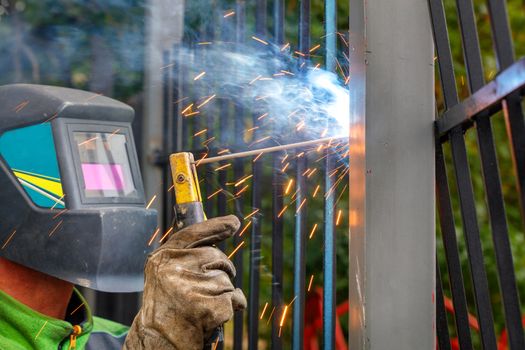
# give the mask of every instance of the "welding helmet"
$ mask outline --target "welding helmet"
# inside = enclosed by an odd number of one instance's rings
[[[16,84],[0,86],[0,256],[43,273],[83,286],[102,291],[117,292],[139,291],[143,289],[143,271],[145,259],[151,249],[148,244],[157,224],[156,211],[145,209],[145,197],[131,128],[134,112],[131,107],[109,98],[80,90],[40,85]]]

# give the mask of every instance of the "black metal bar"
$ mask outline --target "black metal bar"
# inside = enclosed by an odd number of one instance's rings
[[[497,263],[500,287],[505,313],[506,324],[509,337],[510,349],[525,349],[525,339],[521,322],[520,301],[515,276],[514,267],[504,204],[501,188],[501,184],[492,131],[489,116],[484,116],[477,119],[476,129],[478,134],[478,143],[482,162],[483,174],[488,203],[493,240]]]
[[[523,110],[521,104],[521,96],[516,92],[507,97],[503,105],[505,118],[508,126],[507,130],[511,141],[514,167],[518,179],[517,183],[520,201],[522,219],[525,226],[525,136],[525,122]],[[497,0],[489,0],[488,4],[495,49],[499,68],[501,70],[506,69],[512,65],[514,61],[514,53],[506,6],[506,2]]]
[[[170,69],[164,69],[162,73],[163,89],[163,116],[162,149],[161,154],[166,154],[170,148],[169,135],[170,125],[169,121],[172,114],[172,95],[171,91],[172,85]],[[170,168],[168,163],[162,167],[162,184],[158,190],[163,192],[158,194],[162,201],[163,214],[162,221],[162,230],[166,230],[172,221],[169,221],[172,216],[172,203],[167,192],[168,187],[167,187],[170,182]],[[163,53],[163,67],[169,65],[170,61],[170,51],[166,49]]]
[[[467,121],[483,111],[500,104],[505,99],[511,94],[515,92],[519,94],[519,90],[525,88],[525,59],[521,59],[503,71],[492,81],[484,86],[469,97],[459,104],[448,106],[452,107],[441,116],[436,122],[440,136],[443,136],[455,127]],[[509,109],[509,114],[516,111]],[[521,154],[521,149],[519,149],[519,154]],[[519,138],[523,136],[516,136]]]
[[[439,350],[451,350],[450,338],[447,321],[445,305],[444,304],[444,297],[442,285],[442,281],[438,262],[436,261],[436,330]],[[461,349],[465,349],[462,345]]]
[[[442,0],[429,0],[434,39],[436,49],[438,58],[437,62],[439,67],[441,83],[446,107],[448,108],[458,103],[458,100],[456,84],[454,73],[454,69],[449,40],[445,14],[442,2]]]
[[[476,126],[479,147],[482,164],[483,175],[489,210],[492,234],[496,256],[500,285],[505,313],[506,324],[512,349],[525,349],[525,340],[521,321],[519,295],[516,284],[512,254],[509,238],[497,159],[493,138],[489,111],[483,111],[476,119]],[[471,1],[457,1],[458,10],[463,40],[463,48],[470,90],[477,91],[484,85],[484,75],[474,13]]]
[[[248,312],[248,349],[253,350],[258,349],[259,307],[260,262],[261,256],[261,218],[256,214],[252,219],[252,228],[250,246],[250,280]],[[252,163],[252,172],[253,176],[252,181],[252,210],[260,210],[262,205],[261,196],[261,186],[260,182],[262,178],[262,161],[259,160]],[[256,27],[256,34],[262,36],[266,36],[266,0],[257,0],[255,17]],[[257,118],[254,114],[253,119],[254,126],[257,125]],[[258,129],[254,133],[254,139],[257,139]]]
[[[283,206],[283,175],[280,169],[283,152],[272,154],[272,162],[273,166],[272,175],[272,299],[273,313],[271,335],[271,350],[282,350],[282,337],[280,333],[280,316],[283,311],[283,257],[284,244],[283,235],[283,219],[281,213]],[[274,31],[275,43],[280,46],[284,41],[284,0],[274,0]]]
[[[441,144],[438,140],[436,143],[436,194],[438,211],[443,243],[445,250],[446,259],[452,296],[454,307],[456,326],[459,342],[461,349],[473,349],[468,317],[468,312],[464,282],[458,248],[453,212],[450,197],[445,161]]]
[[[297,150],[297,155],[304,154],[296,159],[296,183],[297,187],[296,202],[296,214],[294,240],[294,293],[293,316],[292,345],[292,350],[302,350],[304,341],[304,320],[305,298],[305,249],[306,227],[306,183],[305,176],[302,175],[307,168],[307,160],[306,156],[302,150]]]
[[[463,226],[469,257],[469,261],[473,284],[482,344],[484,349],[496,349],[496,340],[491,302],[483,255],[482,250],[474,198],[468,161],[462,127],[459,127],[452,130],[450,134],[450,138],[456,178],[460,201]]]
[[[235,42],[239,44],[244,42],[245,24],[245,4],[244,0],[236,0],[236,7]],[[234,316],[233,346],[233,350],[243,350],[244,311],[237,311]],[[236,288],[243,288],[243,282],[244,266],[243,257],[244,249],[240,248],[233,258],[237,273],[233,283]],[[241,106],[235,106],[234,125],[235,135],[241,135],[244,128],[243,124],[245,115],[244,110]],[[244,164],[242,159],[235,159],[233,166],[233,173],[234,179],[238,179],[242,177],[244,173]],[[236,211],[242,220],[243,199],[242,197],[235,200]],[[234,237],[234,246],[237,247],[245,239],[237,234]]]

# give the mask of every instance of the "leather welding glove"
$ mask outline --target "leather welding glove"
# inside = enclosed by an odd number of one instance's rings
[[[218,249],[212,245],[234,235],[240,226],[238,219],[232,215],[213,219],[187,227],[172,235],[168,241],[149,256],[145,268],[145,285],[142,307],[135,319],[127,336],[123,350],[152,349],[202,350],[206,341],[211,337],[215,329],[232,318],[234,311],[246,308],[246,299],[241,290],[234,287],[231,281],[236,272],[233,263]]]

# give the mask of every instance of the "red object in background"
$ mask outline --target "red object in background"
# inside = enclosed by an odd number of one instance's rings
[[[498,342],[498,350],[509,350],[508,343],[508,338],[507,331],[505,328],[500,335]],[[478,332],[479,332],[479,326],[478,321],[476,317],[469,313],[468,315],[469,323],[470,328]],[[446,311],[450,313],[454,313],[454,306],[452,300],[446,297],[444,299],[445,307]],[[458,338],[451,338],[451,348],[454,350],[460,350]],[[523,315],[522,319],[522,323],[525,327],[525,315]],[[438,347],[436,343],[436,350]]]
[[[323,299],[323,289],[317,286],[315,290],[311,291],[305,303],[305,318],[304,341],[304,350],[319,350],[318,336],[322,333],[322,321]],[[348,346],[338,318],[344,314],[348,313],[349,308],[348,301],[346,301],[336,307],[335,334],[335,349],[340,350],[347,350]]]

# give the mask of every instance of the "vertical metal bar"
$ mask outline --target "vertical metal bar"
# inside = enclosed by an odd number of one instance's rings
[[[334,156],[330,154],[330,150],[327,150],[325,166],[325,194],[330,194],[325,198],[324,209],[324,245],[323,268],[323,349],[328,350],[335,349],[335,339],[336,299],[336,281],[335,277],[336,271],[336,239],[334,225],[334,195],[335,191],[332,188],[334,181],[330,175],[331,171],[334,167],[335,161]]]
[[[476,128],[478,135],[478,143],[482,162],[483,176],[487,197],[494,246],[498,270],[500,288],[502,295],[507,329],[509,336],[509,344],[511,349],[525,349],[525,341],[523,329],[521,321],[520,303],[515,274],[511,248],[504,204],[501,188],[501,184],[490,120],[488,116],[479,116],[476,122]]]
[[[489,290],[480,238],[472,184],[462,127],[461,126],[452,130],[450,134],[450,139],[457,185],[459,194],[464,233],[466,240],[470,267],[473,283],[481,338],[484,349],[496,349],[496,340],[494,328],[493,316]]]
[[[235,41],[239,44],[244,41],[245,21],[245,4],[244,0],[236,0],[236,26],[235,30],[236,36]],[[243,321],[244,311],[237,311],[234,316],[234,333],[233,337],[234,342],[233,347],[234,350],[242,350],[243,346],[243,333],[244,323]],[[233,261],[237,270],[237,274],[234,280],[234,284],[236,288],[243,288],[243,280],[244,268],[243,257],[244,249],[241,248],[234,257]],[[237,105],[235,106],[234,125],[235,135],[241,135],[244,128],[244,118],[245,114],[243,108]],[[244,173],[243,159],[235,159],[233,166],[234,179],[240,179]],[[243,199],[242,197],[235,200],[236,212],[242,213],[243,203]],[[242,241],[244,239],[237,234],[234,237],[234,244],[236,248]]]
[[[458,103],[458,98],[452,57],[445,14],[442,2],[442,0],[429,0],[430,9],[435,46],[437,53],[437,61],[439,68],[442,89],[446,108],[450,108]]]
[[[454,306],[456,327],[459,341],[461,349],[473,349],[468,318],[468,311],[466,297],[457,241],[453,212],[450,197],[445,161],[441,144],[437,139],[436,144],[436,193],[441,231],[448,269],[450,284]],[[437,339],[441,342],[443,340]]]
[[[170,147],[169,138],[170,140],[170,119],[172,115],[172,81],[170,71],[170,69],[164,69],[162,74],[163,82],[163,118],[162,123],[163,127],[162,138],[162,150],[160,154],[161,157],[166,155]],[[169,219],[172,215],[171,211],[173,210],[171,204],[167,191],[170,180],[170,172],[169,165],[166,161],[162,167],[162,184],[159,189],[160,193],[156,194],[162,199],[162,207],[164,210],[162,218],[162,226],[161,230],[166,230],[170,224]],[[166,49],[163,53],[163,61],[164,67],[168,66],[170,62],[170,51]]]
[[[519,296],[516,284],[513,260],[509,238],[497,159],[494,143],[489,112],[486,111],[476,118],[478,141],[482,165],[483,175],[489,210],[493,241],[495,250],[500,286],[505,313],[506,324],[512,349],[525,349],[525,340],[521,321]],[[457,1],[457,5],[463,41],[463,48],[467,71],[470,90],[472,94],[484,86],[484,76],[474,13],[471,1]]]
[[[293,314],[292,347],[293,350],[302,350],[304,341],[304,319],[305,297],[305,246],[306,224],[306,206],[303,200],[306,200],[306,183],[305,178],[302,174],[307,169],[307,159],[305,154],[296,159],[296,182],[297,186],[296,205],[297,210],[296,214],[294,240],[294,297]],[[299,5],[299,26],[298,30],[299,40],[299,51],[303,53],[308,53],[310,45],[310,0],[300,0]],[[302,56],[299,61],[301,64],[305,62]],[[297,150],[296,156],[301,154],[302,150]]]
[[[293,315],[292,350],[302,350],[304,341],[304,319],[305,297],[305,247],[306,225],[306,183],[305,176],[302,175],[307,167],[307,160],[306,156],[302,150],[297,150],[297,155],[304,154],[296,159],[296,182],[297,186],[296,203],[296,212],[294,240],[294,280],[293,284],[294,294]]]
[[[261,218],[256,216],[252,218],[252,229],[250,247],[250,272],[248,310],[248,349],[253,350],[258,349],[259,307],[260,262],[261,256]],[[261,209],[261,189],[260,182],[262,178],[262,161],[258,160],[252,164],[252,172],[253,176],[252,181],[252,210]],[[256,27],[256,35],[262,36],[266,36],[266,0],[257,0],[255,17]],[[253,124],[256,125],[258,121],[256,115],[253,116]],[[258,131],[256,130],[254,134],[254,139],[257,139]]]
[[[438,262],[436,260],[436,327],[439,350],[451,350],[450,338],[448,328],[445,305],[444,304],[444,297],[442,285],[442,281]],[[461,349],[467,349],[462,346],[461,345]]]
[[[334,192],[331,186],[334,186],[334,181],[330,174],[334,167],[335,161],[334,156],[330,154],[330,150],[326,150],[325,171],[325,195],[330,194],[325,198],[324,209],[324,244],[323,269],[323,349],[328,350],[335,349],[336,291],[336,247],[334,223]],[[336,45],[336,0],[325,0],[325,63],[327,71],[335,71],[337,50]]]
[[[280,316],[283,311],[283,228],[283,217],[279,215],[283,208],[283,173],[279,170],[281,159],[285,153],[279,152],[272,155],[273,170],[272,171],[272,305],[274,309],[273,314],[271,334],[271,350],[282,350],[282,338],[280,332]],[[274,7],[274,30],[275,44],[282,45],[284,41],[284,0],[275,0],[273,5]]]
[[[511,141],[513,160],[515,170],[517,178],[517,184],[521,208],[522,220],[525,226],[525,137],[525,122],[523,110],[521,106],[521,99],[519,91],[508,96],[503,104],[504,115],[507,125],[507,132]],[[514,61],[514,53],[511,34],[507,15],[506,2],[498,0],[488,0],[488,4],[494,43],[499,69],[502,70],[511,65]]]

